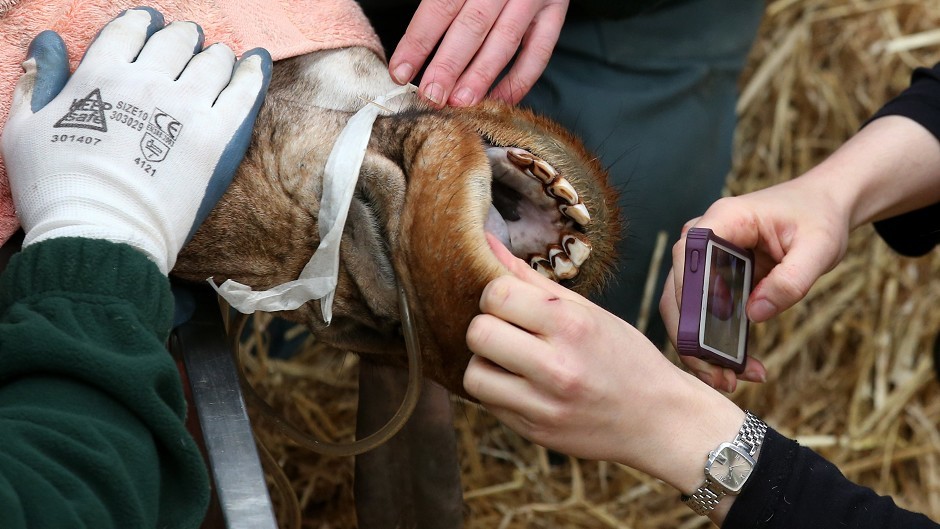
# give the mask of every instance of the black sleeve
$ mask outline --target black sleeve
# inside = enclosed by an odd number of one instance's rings
[[[869,121],[888,115],[898,115],[910,118],[924,127],[940,140],[940,62],[932,68],[917,68],[913,74],[910,87],[882,107]],[[875,223],[875,228],[881,237],[898,253],[910,256],[918,256],[926,254],[940,243],[940,203]]]
[[[907,89],[884,105],[869,121],[888,115],[898,115],[907,117],[916,121],[927,129],[940,141],[940,62],[932,68],[918,67],[912,75],[911,84]]]
[[[897,252],[903,255],[915,257],[925,255],[940,243],[940,203],[874,223],[877,233]]]
[[[761,451],[756,469],[747,486],[736,499],[721,529],[814,529],[847,528],[862,529],[875,528],[936,529],[940,526],[921,514],[899,508],[890,497],[880,496],[870,489],[852,483],[831,463],[809,449],[804,447],[772,430],[768,430]]]

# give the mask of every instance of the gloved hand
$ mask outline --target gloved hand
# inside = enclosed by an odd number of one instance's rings
[[[165,274],[172,269],[178,253],[227,188],[248,146],[252,127],[270,80],[272,61],[266,49],[248,51],[237,63],[232,50],[220,43],[202,50],[203,30],[193,22],[175,22],[164,27],[163,16],[150,7],[127,10],[103,28],[70,79],[65,45],[57,33],[43,31],[30,45],[24,66],[25,72],[16,86],[10,115],[0,138],[17,214],[26,232],[24,247],[54,237],[89,237],[130,244],[147,254]]]

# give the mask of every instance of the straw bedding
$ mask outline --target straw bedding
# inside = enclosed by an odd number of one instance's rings
[[[785,435],[793,436],[835,462],[851,479],[894,497],[899,504],[940,520],[940,393],[933,362],[940,317],[940,252],[918,260],[898,258],[866,225],[853,234],[845,261],[817,283],[804,301],[771,322],[752,327],[751,351],[769,367],[770,380],[763,385],[741,384],[731,399],[757,412]],[[728,180],[728,193],[740,194],[797,176],[829,154],[885,101],[907,85],[912,67],[940,62],[940,1],[777,0],[770,3],[742,82],[734,166]],[[550,454],[513,434],[476,406],[455,402],[455,427],[460,440],[468,528],[691,528],[709,525],[679,502],[675,491],[656,480],[615,464],[575,460]],[[302,354],[286,362],[267,358],[268,336],[263,315],[243,345],[242,360],[256,390],[292,421],[327,439],[350,440],[355,424],[357,362],[355,356],[328,350],[308,338]],[[326,458],[296,447],[258,419],[256,432],[284,473],[271,472],[272,492],[282,527],[337,529],[354,527],[351,458]]]

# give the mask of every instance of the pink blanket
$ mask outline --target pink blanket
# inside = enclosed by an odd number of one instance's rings
[[[74,0],[0,0],[0,129],[8,115],[15,83],[22,73],[21,63],[25,58],[27,48],[34,35],[48,28],[59,33],[67,44],[72,68],[77,65],[87,45],[100,28],[124,9],[146,5],[162,11],[167,23],[178,20],[193,20],[203,27],[207,45],[219,41],[225,42],[238,54],[255,47],[265,47],[276,60],[320,50],[364,45],[382,55],[382,48],[370,24],[355,0]],[[0,156],[0,246],[19,228],[3,162]]]

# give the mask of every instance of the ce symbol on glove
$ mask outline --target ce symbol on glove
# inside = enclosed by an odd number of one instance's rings
[[[194,22],[174,22],[165,26],[162,14],[148,7],[124,11],[101,30],[71,77],[65,45],[58,34],[46,30],[32,41],[23,65],[25,72],[17,84],[9,118],[0,139],[17,214],[26,234],[23,247],[46,239],[67,236],[105,239],[133,246],[148,255],[165,274],[172,269],[178,253],[228,187],[251,139],[251,130],[270,81],[273,60],[265,49],[255,48],[238,59],[224,43],[203,48],[203,30]]]

